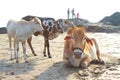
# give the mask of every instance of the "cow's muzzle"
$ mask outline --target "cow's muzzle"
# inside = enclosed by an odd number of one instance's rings
[[[38,31],[33,34],[36,36],[43,34],[44,30],[40,31]]]
[[[78,59],[80,59],[83,53],[83,50],[80,48],[74,48],[73,50],[75,58]]]

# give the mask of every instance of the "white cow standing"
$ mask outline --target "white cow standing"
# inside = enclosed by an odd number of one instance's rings
[[[34,33],[38,32],[36,33],[41,32],[43,31],[43,27],[41,25],[41,21],[37,18],[36,17],[34,18],[30,21],[21,20],[19,21],[13,20],[9,20],[7,26],[7,32],[9,40],[9,42],[10,54],[11,54],[10,58],[12,61],[12,42],[11,44],[12,40],[11,40],[13,37],[14,41],[14,51],[16,59],[17,64],[19,62],[18,59],[19,44],[20,40],[22,43],[24,58],[25,62],[27,62],[26,55],[26,40],[32,36],[32,34],[36,34]]]

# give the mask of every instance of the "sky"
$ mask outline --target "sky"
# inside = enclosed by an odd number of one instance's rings
[[[19,20],[23,17],[27,15],[32,15],[42,17],[52,17],[56,19],[62,18],[65,19],[67,18],[67,10],[69,7],[70,11],[74,8],[75,12],[75,14],[79,13],[79,18],[86,19],[90,21],[91,22],[97,22],[104,18],[102,17],[109,16],[115,12],[120,12],[120,0],[1,0],[0,3],[0,27],[5,27],[7,23],[10,19],[14,19]],[[70,14],[70,18],[71,16],[73,14]]]

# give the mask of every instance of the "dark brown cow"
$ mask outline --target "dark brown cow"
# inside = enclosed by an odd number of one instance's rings
[[[55,38],[60,34],[64,32],[63,28],[64,22],[62,19],[60,19],[56,21],[55,20],[54,18],[48,18],[44,17],[46,18],[38,17],[36,18],[39,18],[41,21],[42,25],[44,29],[43,35],[44,39],[44,48],[43,53],[46,58],[46,47],[47,49],[48,57],[51,58],[50,50],[49,49],[50,45],[49,44],[49,40],[51,40]],[[35,56],[36,56],[35,52],[31,44],[32,37],[30,37],[27,41],[30,47],[32,52],[34,55]],[[33,18],[37,16],[26,16],[21,19],[23,19],[27,21],[29,21],[33,19]],[[36,36],[40,34],[38,33],[37,33],[33,35],[35,35]]]

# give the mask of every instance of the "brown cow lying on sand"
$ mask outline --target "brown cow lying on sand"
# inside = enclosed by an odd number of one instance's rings
[[[65,64],[70,65],[76,67],[80,67],[85,68],[91,63],[99,63],[104,64],[104,60],[103,62],[100,57],[100,53],[98,45],[95,39],[93,38],[91,38],[91,39],[87,37],[85,33],[85,29],[83,27],[79,28],[75,27],[73,28],[69,28],[67,32],[67,35],[64,40],[65,40],[64,45],[63,59]]]

